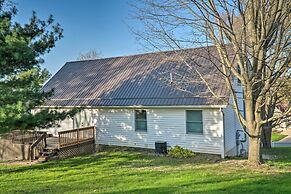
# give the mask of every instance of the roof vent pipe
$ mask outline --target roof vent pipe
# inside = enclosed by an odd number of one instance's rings
[[[170,83],[172,83],[173,82],[172,73],[170,71]]]

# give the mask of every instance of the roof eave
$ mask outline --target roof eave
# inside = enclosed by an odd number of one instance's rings
[[[221,105],[181,105],[163,106],[145,106],[141,105],[123,106],[41,106],[38,108],[57,108],[68,109],[77,108],[96,109],[142,109],[140,108],[149,109],[187,109],[191,108],[195,109],[205,109],[209,108],[213,109],[220,108],[226,108],[227,106],[227,104],[223,104]]]

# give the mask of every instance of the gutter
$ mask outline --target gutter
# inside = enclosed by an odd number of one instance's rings
[[[133,106],[40,106],[36,108],[57,108],[68,109],[77,108],[96,109],[142,109],[140,108],[149,109],[170,109],[174,108],[179,109],[191,109],[212,108],[214,109],[221,108],[219,109],[226,108],[227,105],[206,105],[188,106],[149,106],[135,105]]]

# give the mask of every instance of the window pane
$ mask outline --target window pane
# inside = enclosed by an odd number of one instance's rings
[[[146,121],[136,121],[136,130],[145,130],[146,132],[147,128],[147,125]]]
[[[135,130],[142,130],[146,131],[147,129],[146,111],[144,110],[135,110]]]
[[[188,122],[186,123],[187,131],[187,132],[194,133],[203,133],[203,123],[201,122],[202,123],[196,122]]]
[[[187,122],[191,121],[195,121],[202,122],[202,111],[200,110],[190,110],[186,111]]]
[[[141,119],[146,120],[146,111],[144,110],[136,110],[135,113],[135,118],[137,119]]]

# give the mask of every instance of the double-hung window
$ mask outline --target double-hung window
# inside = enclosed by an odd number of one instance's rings
[[[147,131],[147,115],[145,110],[135,110],[135,130],[138,131]]]
[[[202,114],[202,110],[186,110],[186,132],[188,133],[192,133],[203,134],[203,123]]]

